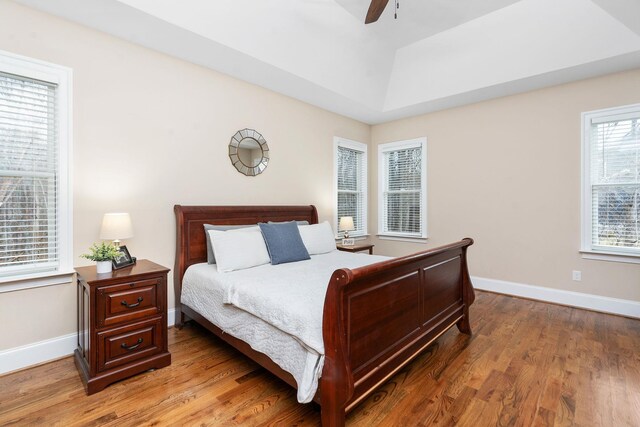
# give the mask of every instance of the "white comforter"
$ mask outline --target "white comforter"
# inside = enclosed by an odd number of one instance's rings
[[[316,391],[324,360],[324,348],[322,336],[322,319],[325,293],[332,273],[339,268],[355,268],[388,259],[387,257],[333,251],[327,254],[315,255],[309,260],[273,266],[267,265],[226,273],[217,272],[214,265],[198,264],[189,268],[184,276],[181,301],[230,334],[247,342],[252,348],[267,355],[284,370],[292,374],[298,385],[298,401],[303,403],[311,401]]]
[[[324,354],[324,348],[322,332],[322,320],[325,295],[331,275],[337,268],[356,268],[388,259],[388,257],[365,255],[336,251],[320,255],[315,255],[309,260],[277,265],[267,265],[225,274],[225,279],[221,284],[225,292],[224,302],[233,305],[254,315],[283,331],[295,337],[307,346],[320,354]]]

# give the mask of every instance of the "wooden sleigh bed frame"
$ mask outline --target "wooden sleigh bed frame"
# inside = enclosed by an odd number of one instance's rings
[[[330,280],[325,300],[323,316],[323,335],[325,350],[324,368],[314,400],[321,406],[321,420],[324,427],[343,426],[348,412],[455,324],[462,333],[470,334],[469,309],[475,298],[467,267],[466,252],[474,240],[467,238],[455,243],[351,270],[345,268],[336,270]],[[185,315],[200,324],[295,388],[296,383],[292,375],[283,370],[264,354],[254,350],[245,342],[226,334],[188,306],[179,304],[184,273],[190,265],[207,261],[207,250],[203,224],[232,225],[255,224],[259,222],[276,221],[305,220],[312,224],[319,222],[315,206],[175,206],[177,240],[174,276],[176,305],[181,311],[179,326],[184,322]]]

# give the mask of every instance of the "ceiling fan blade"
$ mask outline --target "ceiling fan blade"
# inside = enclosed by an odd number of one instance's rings
[[[372,23],[377,21],[383,12],[389,0],[372,0],[370,5],[366,16],[365,23],[366,24]]]

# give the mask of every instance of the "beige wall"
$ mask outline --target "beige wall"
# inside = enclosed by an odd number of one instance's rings
[[[105,212],[122,211],[131,212],[136,237],[125,242],[133,255],[173,267],[175,241],[173,204],[316,204],[321,220],[331,220],[333,213],[333,135],[367,142],[371,138],[369,126],[232,78],[4,0],[0,0],[0,49],[70,67],[74,73],[74,159],[73,163],[74,203],[74,265],[86,265],[88,261],[78,258],[98,236],[101,217]],[[76,305],[73,284],[0,294],[1,350],[74,332]],[[259,177],[245,177],[237,172],[227,157],[227,144],[236,131],[245,127],[254,128],[263,134],[270,146],[271,160],[268,169]],[[171,307],[174,294],[169,291]]]
[[[172,208],[174,204],[317,204],[322,221],[333,216],[333,135],[370,143],[370,233],[375,234],[377,227],[377,144],[422,136],[428,138],[428,225],[430,238],[427,244],[375,240],[377,253],[391,255],[405,254],[469,236],[477,240],[470,251],[471,273],[476,276],[640,301],[640,265],[584,260],[578,254],[580,234],[580,112],[640,101],[640,70],[560,86],[370,127],[292,99],[5,0],[0,0],[0,49],[71,67],[74,72],[74,266],[88,263],[78,257],[97,237],[103,212],[130,211],[134,223],[135,237],[125,242],[134,255],[173,267],[175,229]],[[0,350],[6,349],[75,332],[75,303],[74,284],[0,294]],[[263,133],[271,148],[271,163],[264,174],[255,178],[241,176],[228,161],[226,145],[233,134],[240,128],[252,127]],[[583,282],[571,282],[571,270],[582,270]]]
[[[640,301],[640,265],[582,259],[578,251],[580,246],[581,142],[581,112],[640,102],[640,69],[582,81],[373,126],[370,162],[370,222],[372,235],[377,231],[377,144],[426,136],[428,148],[428,229],[430,238],[426,245],[374,239],[377,253],[388,255],[406,254],[466,237],[472,237],[477,242],[470,249],[470,269],[474,276],[625,299]],[[582,282],[572,282],[572,270],[582,270]]]

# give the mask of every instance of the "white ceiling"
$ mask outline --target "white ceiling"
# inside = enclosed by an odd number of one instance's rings
[[[378,23],[363,25],[369,0],[16,0],[21,3],[55,14],[128,40],[222,72],[321,107],[369,123],[377,123],[593,76],[640,67],[640,0],[401,0],[397,21],[393,19],[394,0],[390,1]]]
[[[398,48],[452,28],[519,1],[518,0],[399,0],[398,19],[394,19],[394,0],[390,0],[379,20],[375,24],[371,24],[371,31],[386,39],[394,48]],[[335,0],[351,14],[352,14],[358,23],[363,23],[371,0]]]

